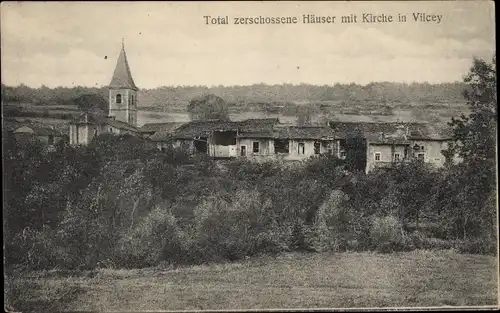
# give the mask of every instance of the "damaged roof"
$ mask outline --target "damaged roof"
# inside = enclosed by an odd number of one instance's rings
[[[385,137],[395,134],[399,131],[407,134],[407,139],[436,140],[447,140],[451,138],[452,131],[447,125],[443,125],[428,123],[416,123],[372,122],[329,122],[336,134],[336,138],[345,138],[359,131],[365,138],[373,140],[383,133]]]
[[[202,121],[193,121],[179,126],[172,134],[174,138],[180,138],[187,139],[197,137],[207,137],[214,131],[236,131],[241,135],[256,132],[266,134],[272,131],[275,124],[280,123],[276,117],[272,119],[249,119],[241,121],[208,120]],[[159,138],[160,136],[154,136]]]
[[[137,128],[127,123],[122,121],[116,120],[114,118],[92,113],[87,111],[82,114],[72,121],[71,124],[90,124],[105,125],[109,125],[119,129],[121,129],[138,133],[141,131]]]
[[[197,137],[209,137],[213,131],[233,131],[239,133],[236,135],[240,138],[264,138],[287,139],[334,139],[334,131],[328,127],[310,127],[288,126],[280,126],[278,118],[269,118],[267,119],[250,119],[239,121],[225,121],[219,120],[197,121],[190,122],[182,125],[170,132],[164,131],[158,132],[151,136],[151,140],[160,141],[168,138],[187,139],[191,139]]]
[[[315,139],[334,140],[335,132],[331,128],[322,126],[287,126],[276,128],[274,132],[274,138],[279,139]]]
[[[141,132],[146,133],[164,132],[169,132],[173,131],[185,123],[181,122],[166,122],[164,123],[152,123],[143,125],[140,129]]]
[[[204,120],[202,121],[195,121],[189,122],[179,127],[172,133],[175,138],[185,138],[185,139],[197,137],[207,137],[214,131],[238,131],[238,123],[233,121],[213,120]]]
[[[50,136],[61,137],[62,135],[60,132],[47,126],[31,125],[25,125],[13,130],[13,133],[18,133],[31,134],[37,136]]]
[[[371,144],[379,144],[383,145],[387,144],[394,145],[407,145],[411,143],[410,139],[407,137],[395,135],[388,135],[381,136],[381,134],[378,135],[374,134],[370,134],[365,136],[366,140]]]
[[[7,120],[3,120],[3,129],[8,132],[19,133],[27,133],[32,134],[36,136],[46,136],[53,135],[51,136],[61,137],[64,132],[58,129],[57,125],[49,125],[33,121],[25,121]]]
[[[178,125],[171,123],[162,123],[146,125],[140,130],[153,132],[154,128],[159,130],[151,136],[151,140],[162,141],[168,138],[185,139],[191,139],[197,137],[209,137],[213,131],[232,131],[237,132],[237,137],[242,138],[298,139],[332,140],[336,138],[345,138],[359,131],[368,140],[373,143],[384,143],[405,144],[412,140],[448,140],[451,136],[451,130],[445,125],[438,125],[427,123],[359,123],[331,122],[332,127],[322,126],[288,126],[280,125],[277,118],[267,119],[249,119],[241,121],[230,121],[216,120],[194,121]]]
[[[279,119],[275,118],[270,118],[268,119],[252,119],[244,120],[239,122],[239,128],[238,137],[243,138],[273,138],[273,133],[275,126],[279,124]]]
[[[413,128],[410,128],[410,139],[421,139],[448,140],[452,138],[453,132],[452,128],[447,125],[430,123],[426,123],[417,126]]]

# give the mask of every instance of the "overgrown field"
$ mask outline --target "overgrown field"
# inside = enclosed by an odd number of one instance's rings
[[[92,271],[76,272],[46,271],[25,273],[12,281],[10,305],[21,311],[88,310],[105,310],[109,311],[126,310],[241,309],[298,308],[412,307],[433,306],[469,306],[498,305],[497,281],[498,265],[494,256],[458,254],[452,250],[436,251],[415,250],[410,252],[388,254],[366,253],[289,253],[276,256],[262,256],[235,263],[201,265],[175,268],[161,267],[126,270],[103,269]]]

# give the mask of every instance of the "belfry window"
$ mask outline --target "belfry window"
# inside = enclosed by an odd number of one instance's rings
[[[117,104],[121,104],[122,102],[122,96],[121,94],[117,94],[116,97],[116,102]]]

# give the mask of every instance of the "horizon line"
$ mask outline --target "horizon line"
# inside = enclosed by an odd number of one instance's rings
[[[300,82],[302,83],[272,83],[274,84],[259,82],[261,83],[245,84],[241,85],[237,84],[231,85],[222,84],[216,85],[199,84],[187,85],[158,85],[154,87],[147,87],[139,88],[139,90],[146,90],[166,88],[190,88],[194,87],[217,88],[245,87],[260,86],[302,86],[327,87],[334,87],[338,85],[344,86],[355,85],[365,87],[371,84],[387,84],[404,85],[421,84],[434,85],[457,84],[467,84],[463,81],[455,80],[456,81],[438,82],[433,83],[426,81],[399,82],[395,81],[374,81],[364,84],[352,82],[346,83],[348,82],[342,83],[338,82],[333,84],[317,84]],[[38,86],[28,85],[24,83],[20,83],[15,85],[11,85],[2,82],[1,84],[2,88],[7,87],[15,88],[25,86],[33,89],[37,89],[45,87],[49,89],[66,88],[70,89],[79,87],[88,88],[108,88],[110,85],[75,85],[77,84],[62,86],[64,85],[54,86],[49,86],[42,84]]]

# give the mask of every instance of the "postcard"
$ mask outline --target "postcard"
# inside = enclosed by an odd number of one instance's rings
[[[497,112],[494,1],[398,1],[62,2],[3,1],[1,5],[1,56],[4,264],[4,308],[9,312],[294,311],[499,309],[497,174]]]

